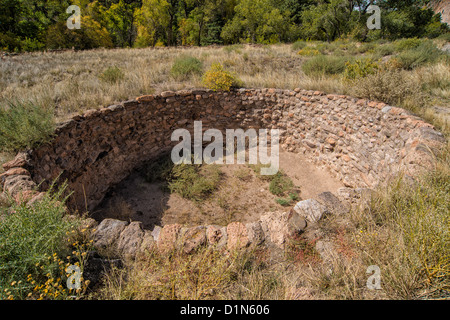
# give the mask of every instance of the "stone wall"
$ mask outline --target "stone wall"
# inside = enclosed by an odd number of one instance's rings
[[[280,144],[283,149],[301,153],[317,165],[326,167],[349,188],[372,188],[400,170],[412,175],[417,171],[432,164],[434,150],[444,142],[444,137],[429,124],[401,109],[373,101],[362,100],[347,96],[326,94],[318,91],[269,89],[239,89],[229,92],[215,92],[208,90],[198,90],[170,92],[146,96],[98,110],[90,110],[59,125],[56,131],[56,136],[51,142],[19,155],[11,162],[4,164],[6,172],[0,176],[5,191],[10,192],[13,196],[38,184],[41,191],[45,191],[53,180],[63,181],[67,180],[69,189],[74,192],[67,205],[73,209],[92,210],[100,203],[108,190],[128,176],[135,168],[170,151],[176,143],[169,140],[174,129],[185,128],[193,131],[193,122],[199,120],[203,121],[203,130],[214,128],[222,130],[240,128],[244,129],[253,128],[280,129]]]

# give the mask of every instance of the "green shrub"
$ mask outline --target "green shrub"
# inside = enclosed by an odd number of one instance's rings
[[[0,229],[0,299],[10,298],[19,299],[25,298],[28,292],[33,292],[33,288],[42,280],[49,278],[46,274],[56,275],[60,266],[58,257],[66,258],[70,253],[70,245],[67,241],[67,234],[76,228],[79,224],[79,219],[70,219],[65,215],[64,200],[62,196],[65,188],[63,186],[59,191],[47,193],[41,201],[37,201],[31,206],[13,203],[9,210],[13,213],[3,215]],[[33,283],[30,279],[34,279],[37,283]]]
[[[347,62],[351,61],[351,58],[344,56],[329,56],[319,55],[321,56],[316,56],[312,58],[305,62],[302,66],[302,70],[308,75],[331,75],[343,73],[345,69]]]
[[[408,38],[404,39],[401,39],[394,42],[394,44],[396,48],[397,51],[402,51],[416,48],[421,45],[424,41],[423,39],[415,38]]]
[[[7,106],[0,106],[0,150],[7,151],[12,151],[35,146],[37,144],[48,141],[51,137],[55,129],[54,114],[54,110],[49,107],[45,107],[29,102],[9,102]]]
[[[206,71],[202,78],[202,82],[204,86],[215,91],[220,90],[229,91],[233,87],[238,87],[242,86],[242,82],[233,74],[226,70],[224,68],[221,63],[216,63],[211,65],[210,69]]]
[[[376,100],[384,102],[388,104],[404,107],[414,111],[418,108],[423,107],[426,103],[428,97],[424,94],[420,85],[412,80],[405,71],[392,70],[388,69],[386,70],[381,70],[375,73],[359,79],[352,88],[354,95],[371,100]]]
[[[372,59],[368,58],[369,59],[358,59],[351,63],[349,62],[346,63],[346,68],[343,76],[345,80],[353,80],[355,79],[364,77],[370,74],[375,74],[379,67],[377,63]]]
[[[170,191],[176,193],[185,198],[196,202],[200,202],[210,195],[218,187],[222,177],[222,173],[217,165],[204,165],[206,166],[191,164],[180,164],[173,167],[168,187]]]
[[[278,171],[277,174],[273,175],[269,184],[269,191],[273,194],[279,196],[284,194],[294,189],[294,185],[291,179],[280,171]]]
[[[110,84],[114,84],[124,79],[125,74],[124,73],[119,67],[115,66],[111,67],[109,67],[102,72],[99,77],[101,80]]]
[[[202,62],[196,58],[191,56],[181,56],[175,60],[173,64],[170,72],[172,76],[176,79],[180,79],[181,80],[186,79],[192,75],[198,75],[202,73]]]
[[[443,53],[430,41],[426,41],[421,43],[420,45],[412,49],[406,50],[400,53],[396,58],[400,64],[403,69],[407,70],[411,70],[415,68],[423,65],[427,63],[431,63],[437,60]]]
[[[305,48],[298,51],[297,54],[304,56],[315,56],[320,54],[320,52],[318,50],[311,47],[305,47]]]
[[[307,45],[307,43],[305,41],[301,40],[294,42],[291,47],[292,47],[292,50],[297,51],[302,49],[306,47]]]
[[[375,54],[382,57],[394,54],[396,50],[394,45],[390,44],[382,44],[384,45],[379,45],[379,46],[375,48]]]

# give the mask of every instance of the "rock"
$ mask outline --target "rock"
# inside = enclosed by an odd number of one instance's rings
[[[28,190],[32,190],[36,185],[31,179],[31,177],[27,175],[17,175],[13,176],[10,176],[6,177],[5,182],[3,187],[4,191],[8,192],[11,196],[15,197],[19,192]]]
[[[144,231],[142,226],[142,222],[138,221],[133,221],[122,231],[118,240],[118,244],[117,248],[120,253],[127,259],[133,259],[140,248],[144,235]]]
[[[270,212],[262,215],[260,219],[261,227],[264,233],[266,239],[272,243],[282,249],[287,239],[295,234],[302,232],[306,226],[306,220],[293,210],[288,211],[290,212]]]
[[[128,224],[129,222],[108,218],[102,221],[98,226],[93,236],[94,243],[94,247],[99,250],[110,254],[115,253],[117,246],[117,242],[122,232]]]
[[[299,202],[294,206],[294,210],[301,216],[305,218],[307,220],[311,222],[318,222],[327,211],[326,207],[319,203],[317,200],[313,199],[308,199]]]
[[[141,245],[138,253],[144,253],[147,251],[152,249],[156,242],[152,234],[153,233],[148,230],[144,230],[144,235],[142,239]]]
[[[227,238],[226,227],[221,227],[213,225],[209,225],[206,230],[206,234],[207,240],[209,245],[218,247],[219,248],[223,247],[227,242]]]
[[[344,214],[349,212],[349,207],[341,202],[333,193],[329,192],[323,192],[317,196],[317,201],[318,201],[323,205],[324,205],[327,211],[328,212],[326,213],[339,215]]]
[[[1,174],[0,175],[0,183],[4,183],[6,179],[6,177],[17,175],[25,175],[30,176],[30,175],[29,171],[23,168],[19,167],[12,168],[5,172]]]
[[[206,238],[206,228],[203,226],[198,226],[196,227],[190,228],[184,233],[182,242],[182,247],[184,252],[188,254],[191,253],[197,249],[205,244],[206,244],[207,239]]]
[[[13,168],[19,167],[23,167],[27,165],[29,161],[29,156],[27,153],[23,152],[19,152],[14,159],[8,162],[3,164],[2,166],[5,171],[7,171]]]
[[[300,233],[306,228],[307,224],[307,223],[305,218],[300,216],[296,211],[292,209],[289,213],[287,219],[287,235],[289,236],[293,236]]]
[[[153,236],[154,241],[158,241],[160,233],[162,229],[160,226],[154,226],[154,228],[152,232],[151,231],[152,238]]]
[[[240,249],[248,246],[249,244],[248,231],[246,227],[243,223],[239,222],[233,222],[229,224],[228,223],[227,230],[228,239],[227,243],[227,247],[229,250]]]
[[[164,226],[160,232],[157,242],[158,249],[162,252],[167,252],[172,250],[176,248],[177,240],[178,240],[178,236],[181,230],[181,225],[179,224],[172,224]]]
[[[257,246],[263,243],[265,239],[265,236],[260,223],[258,222],[252,222],[254,223],[249,223],[245,224],[248,233],[247,233],[249,244],[252,246]]]

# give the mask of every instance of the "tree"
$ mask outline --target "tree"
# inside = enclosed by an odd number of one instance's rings
[[[272,43],[285,40],[288,33],[291,27],[291,23],[289,18],[286,13],[275,7],[270,0],[242,0],[235,8],[236,13],[232,20],[227,22],[222,31],[221,35],[227,43],[235,42],[242,40],[247,42]]]

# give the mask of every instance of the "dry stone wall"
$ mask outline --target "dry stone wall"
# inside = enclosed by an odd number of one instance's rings
[[[54,180],[67,181],[69,190],[74,191],[67,205],[80,211],[91,210],[100,203],[108,190],[128,176],[132,170],[169,152],[177,142],[171,142],[171,134],[176,129],[182,128],[189,129],[193,134],[194,121],[202,121],[204,130],[211,128],[223,130],[241,128],[245,130],[251,128],[280,129],[280,147],[288,151],[302,153],[316,165],[325,167],[349,188],[372,188],[392,175],[401,171],[412,176],[419,170],[432,166],[434,152],[445,142],[445,138],[429,124],[401,109],[378,102],[359,99],[347,96],[326,94],[320,91],[268,89],[237,89],[230,92],[214,92],[210,90],[194,90],[162,93],[158,95],[149,95],[97,110],[90,110],[59,125],[52,141],[33,150],[19,153],[14,160],[3,165],[5,172],[0,177],[4,191],[9,193],[19,201],[36,201]],[[259,233],[258,227],[237,225],[227,226],[235,236],[227,239],[233,243],[248,242],[249,232],[254,236]],[[212,229],[207,227],[194,230],[189,237],[194,242],[205,242],[203,234],[209,239],[226,232],[220,228]],[[171,226],[171,232],[166,230],[158,237],[162,239],[175,239],[182,228]],[[290,229],[287,224],[276,227],[266,223],[266,231],[272,228]],[[133,223],[133,232],[139,229]]]

